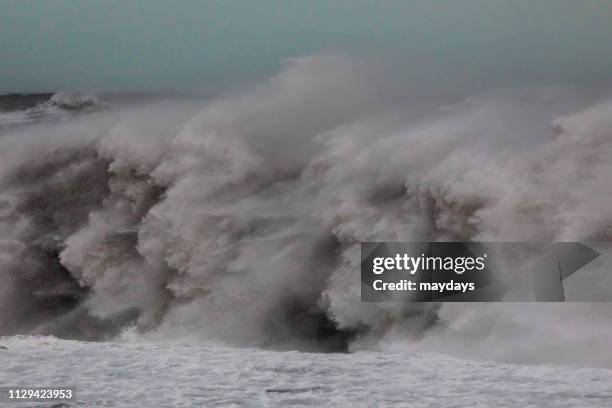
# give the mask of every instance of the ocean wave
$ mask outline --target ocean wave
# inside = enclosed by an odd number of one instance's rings
[[[107,109],[111,106],[109,103],[94,95],[84,94],[73,94],[64,92],[61,92],[50,95],[41,94],[23,95],[0,95],[2,102],[0,105],[0,128],[5,127],[12,127],[44,121],[68,118],[78,113],[91,112]]]
[[[344,350],[385,345],[398,338],[416,348],[441,343],[442,333],[460,337],[465,344],[487,346],[492,337],[482,327],[493,329],[488,307],[430,304],[360,303],[359,242],[377,240],[400,241],[466,240],[501,241],[612,240],[612,121],[612,101],[566,89],[503,90],[475,95],[461,103],[451,101],[425,110],[419,100],[388,98],[373,69],[339,55],[319,55],[289,60],[281,72],[251,90],[202,101],[160,101],[135,108],[76,118],[59,126],[16,131],[0,138],[0,271],[6,284],[0,289],[1,333],[49,333],[82,338],[105,338],[128,326],[155,338],[184,337],[220,339],[237,345],[324,350]],[[593,308],[612,319],[612,308],[602,305],[586,309],[548,308],[541,319],[518,326],[538,341],[533,350],[546,348],[546,342],[532,333],[559,332],[560,315],[572,322],[591,318]],[[499,305],[497,319],[513,319],[519,306]],[[495,349],[520,350],[497,332]],[[583,344],[587,340],[563,337],[564,345]],[[600,328],[593,333],[610,341],[612,333]],[[585,351],[594,361],[600,347]],[[461,326],[468,312],[473,319]]]

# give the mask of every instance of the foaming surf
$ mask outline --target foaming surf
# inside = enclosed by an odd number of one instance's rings
[[[481,92],[459,103],[455,100],[426,100],[388,91],[394,87],[366,65],[341,55],[316,55],[287,61],[279,73],[251,89],[211,98],[168,98],[106,110],[88,99],[54,97],[64,111],[96,108],[95,115],[75,115],[69,120],[13,129],[0,137],[0,269],[4,284],[0,289],[0,334],[31,333],[94,340],[111,338],[127,328],[157,339],[193,338],[219,340],[239,346],[326,351],[407,348],[510,361],[527,361],[536,354],[542,362],[612,366],[598,356],[607,352],[612,336],[606,325],[612,318],[612,307],[606,305],[494,305],[360,303],[359,241],[469,240],[482,241],[612,240],[612,100],[602,92],[550,87]],[[571,348],[579,347],[582,352],[568,357]]]

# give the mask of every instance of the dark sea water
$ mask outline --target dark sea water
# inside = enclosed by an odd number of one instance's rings
[[[32,94],[6,94],[0,95],[0,112],[11,112],[31,109],[41,103],[48,101],[53,95],[53,93],[36,93]]]

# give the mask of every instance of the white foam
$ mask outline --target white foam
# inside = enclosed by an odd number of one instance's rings
[[[63,124],[9,134],[0,140],[0,189],[15,201],[14,210],[1,221],[8,238],[30,250],[5,254],[11,259],[0,272],[27,293],[60,263],[88,292],[84,306],[97,318],[112,319],[125,310],[140,309],[136,326],[161,338],[188,336],[220,339],[242,345],[303,344],[300,319],[315,309],[346,331],[366,329],[373,339],[359,340],[370,345],[397,328],[421,335],[436,312],[437,305],[367,304],[359,302],[359,240],[465,240],[502,241],[611,239],[612,104],[566,89],[507,90],[476,95],[450,109],[425,109],[419,100],[387,99],[373,69],[339,55],[320,55],[288,61],[281,72],[256,88],[207,101],[166,102],[85,117]],[[601,325],[588,310],[551,307],[538,319],[516,329],[553,332],[583,319]],[[16,327],[30,315],[14,297],[4,301],[2,312]],[[448,305],[441,310],[442,336],[463,318],[451,312],[460,306]],[[608,349],[598,341],[580,357],[589,364]],[[487,307],[474,306],[473,325],[487,327]],[[472,345],[490,341],[482,332],[469,330],[466,335]],[[522,309],[502,304],[496,311],[509,319]],[[41,242],[59,253],[59,261],[40,255]],[[564,360],[564,353],[540,353],[549,362]],[[537,336],[536,351],[548,348],[545,336]],[[603,304],[599,313],[612,317],[612,309]],[[612,333],[596,330],[609,343]],[[576,340],[568,337],[562,352]],[[497,337],[500,343],[513,336]],[[581,326],[587,336],[592,328]],[[425,115],[409,115],[420,109]]]

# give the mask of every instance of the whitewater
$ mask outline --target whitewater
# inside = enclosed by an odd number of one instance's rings
[[[186,344],[114,342],[92,343],[41,337],[14,337],[3,342],[9,349],[0,351],[8,354],[0,378],[1,384],[62,384],[76,387],[76,402],[67,406],[91,407],[95,406],[112,407],[276,407],[280,406],[303,407],[441,407],[607,407],[612,401],[610,370],[594,369],[574,369],[550,366],[524,366],[468,361],[430,353],[386,353],[362,351],[351,354],[331,354],[269,351],[247,348],[236,349],[212,344],[195,346]],[[18,403],[11,406],[48,406],[52,405]]]
[[[612,241],[612,95],[608,90],[552,86],[479,91],[469,95],[419,93],[367,63],[335,53],[288,59],[279,73],[253,87],[206,98],[169,97],[109,104],[103,97],[58,95],[35,109],[7,113],[0,129],[0,302],[0,383],[19,385],[76,385],[79,406],[444,406],[599,407],[611,405],[612,363],[612,307],[607,303],[534,304],[360,303],[359,248],[360,241]],[[610,271],[612,262],[604,257],[593,264],[599,271]],[[612,290],[612,276],[597,286],[603,293]]]

